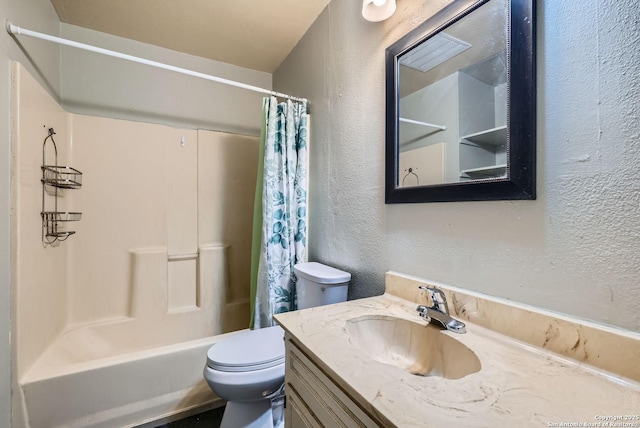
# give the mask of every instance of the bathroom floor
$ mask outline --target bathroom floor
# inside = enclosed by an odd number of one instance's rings
[[[224,407],[220,407],[176,421],[166,424],[156,426],[156,428],[218,428],[221,422],[224,410]]]

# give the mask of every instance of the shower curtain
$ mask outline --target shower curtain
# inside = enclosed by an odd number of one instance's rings
[[[273,314],[296,310],[294,265],[306,259],[307,195],[308,191],[307,178],[307,101],[278,103],[275,97],[265,97],[263,103],[263,122],[261,136],[260,158],[264,160],[259,167],[254,208],[251,285],[252,328],[260,328],[274,325]]]

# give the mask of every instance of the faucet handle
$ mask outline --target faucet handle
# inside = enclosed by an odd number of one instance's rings
[[[433,307],[438,310],[444,313],[449,314],[449,310],[447,302],[446,297],[443,291],[439,289],[434,287],[424,286],[418,286],[419,289],[427,291],[433,303]]]
[[[429,315],[429,309],[427,306],[423,305],[418,305],[416,309],[416,310],[421,318],[425,319],[429,324],[431,322],[431,318]]]

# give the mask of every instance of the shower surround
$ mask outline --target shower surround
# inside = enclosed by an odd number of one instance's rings
[[[17,62],[13,65],[12,278],[14,420],[16,427],[105,427],[134,425],[209,404],[214,405],[217,400],[201,377],[207,348],[221,338],[248,325],[249,267],[253,200],[258,158],[258,138],[66,113]],[[59,165],[72,165],[84,173],[82,189],[59,194],[59,211],[82,211],[82,221],[70,225],[77,233],[58,245],[43,246],[40,235],[42,143],[48,128],[55,128]]]

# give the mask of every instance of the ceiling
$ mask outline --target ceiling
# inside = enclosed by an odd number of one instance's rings
[[[273,73],[331,0],[111,0],[50,0],[62,22],[214,60],[269,73]]]

